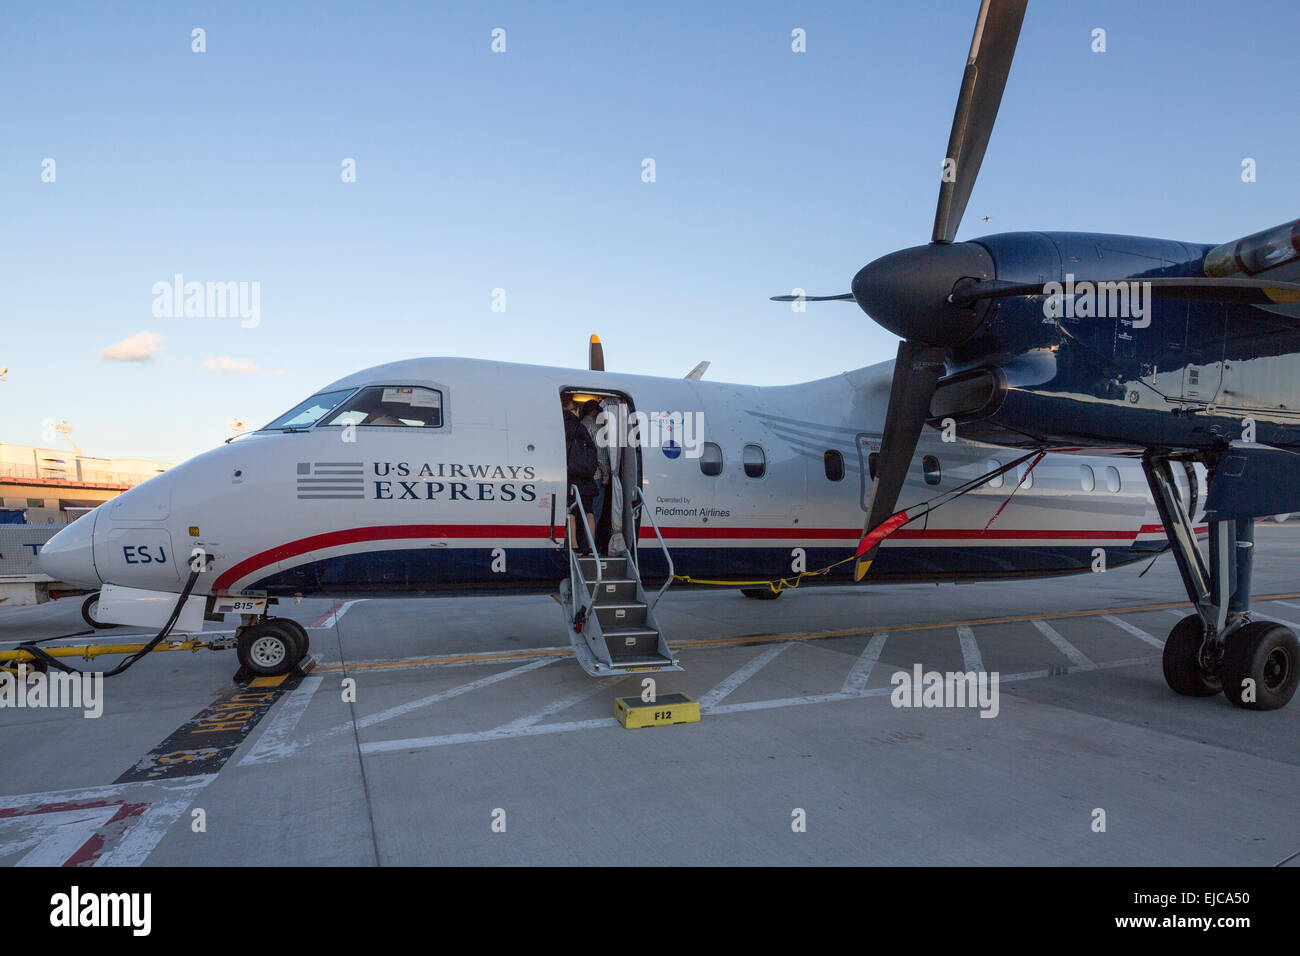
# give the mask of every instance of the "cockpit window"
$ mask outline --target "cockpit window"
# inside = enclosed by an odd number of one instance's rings
[[[354,391],[350,388],[317,394],[307,399],[265,426],[263,430],[309,428],[331,411],[344,399]]]
[[[442,426],[442,394],[438,390],[415,386],[370,386],[364,388],[321,421],[322,426],[396,426],[438,428]]]

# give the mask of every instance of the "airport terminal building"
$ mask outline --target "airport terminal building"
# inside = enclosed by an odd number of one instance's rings
[[[170,468],[172,463],[135,459],[114,459],[90,457],[66,450],[0,443],[0,520],[33,525],[65,524],[101,503]]]
[[[0,443],[0,606],[39,603],[47,599],[51,589],[60,585],[41,571],[37,559],[40,548],[60,528],[100,504],[168,469],[172,463],[135,459],[115,459],[88,457],[73,451]]]

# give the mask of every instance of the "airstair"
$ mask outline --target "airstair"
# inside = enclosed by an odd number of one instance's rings
[[[577,537],[587,545],[588,554],[577,553],[573,534],[565,534],[570,576],[560,584],[560,602],[576,658],[585,671],[592,676],[615,676],[628,673],[681,670],[654,615],[654,607],[672,582],[673,560],[651,513],[638,489],[634,489],[633,514],[639,512],[648,519],[667,561],[668,575],[662,587],[651,598],[647,595],[635,557],[630,548],[615,556],[595,557],[595,542],[575,486],[571,487],[567,513],[572,515]],[[626,537],[635,541],[635,522]]]

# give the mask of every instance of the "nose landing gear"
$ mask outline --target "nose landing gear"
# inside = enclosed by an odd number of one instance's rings
[[[94,629],[110,629],[119,625],[109,623],[103,623],[97,620],[95,616],[97,612],[100,592],[96,591],[87,596],[81,607],[81,615],[86,623]]]
[[[306,630],[298,623],[286,618],[264,618],[252,624],[241,627],[236,634],[236,651],[241,668],[258,677],[278,676],[290,673],[308,653],[309,640]]]

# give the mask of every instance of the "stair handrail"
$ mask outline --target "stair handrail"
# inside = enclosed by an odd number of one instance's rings
[[[668,570],[664,583],[649,606],[650,611],[654,609],[659,600],[674,581],[675,568],[671,553],[666,544],[651,510],[642,493],[640,487],[634,488],[637,505],[649,519],[650,523],[661,548],[664,553]],[[636,568],[638,579],[640,579],[639,564]],[[630,555],[632,549],[628,549]]]
[[[570,569],[571,583],[574,579],[582,588],[584,595],[584,604],[588,610],[588,616],[593,607],[603,579],[603,563],[596,547],[594,538],[582,507],[581,496],[575,484],[570,484],[571,500],[565,511],[576,515],[576,522],[581,524],[588,542],[594,560],[596,571],[595,586],[589,590],[574,548],[573,536],[568,530],[568,523],[566,520],[566,535]],[[571,587],[575,617],[578,609],[576,589]]]

